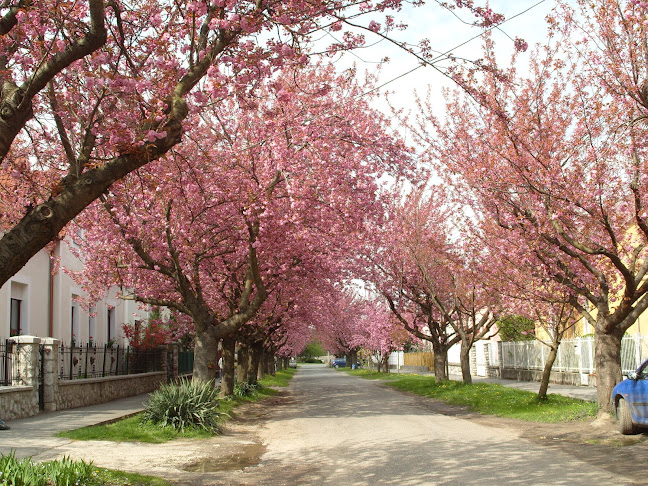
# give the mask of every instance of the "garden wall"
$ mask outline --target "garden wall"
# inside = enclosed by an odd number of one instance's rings
[[[44,412],[73,408],[107,402],[121,398],[152,392],[169,379],[177,375],[177,349],[163,350],[161,362],[162,370],[136,374],[65,380],[59,378],[59,357],[60,341],[50,338],[41,338],[33,336],[18,336],[11,339],[13,343],[12,385],[0,387],[0,419],[10,420],[32,416]],[[173,355],[171,359],[167,360],[169,350]]]

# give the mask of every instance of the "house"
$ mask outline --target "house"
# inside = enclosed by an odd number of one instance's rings
[[[16,335],[32,335],[40,337],[53,337],[65,343],[81,343],[125,345],[127,342],[122,329],[123,324],[133,324],[147,318],[148,312],[139,308],[135,302],[122,300],[117,297],[118,289],[114,288],[109,291],[105,299],[95,303],[87,309],[81,302],[87,295],[62,268],[69,268],[77,271],[82,269],[83,264],[70,250],[69,245],[74,245],[68,237],[52,244],[51,249],[42,249],[15,275],[0,288],[0,337],[8,337]]]

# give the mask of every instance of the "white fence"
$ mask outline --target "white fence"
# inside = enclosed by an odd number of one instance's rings
[[[549,347],[535,340],[520,342],[502,342],[501,353],[499,360],[491,354],[490,364],[504,368],[542,370],[549,353]],[[584,374],[591,374],[595,372],[594,355],[594,337],[565,340],[560,345],[557,357],[552,369],[556,371],[573,372]],[[634,370],[648,357],[648,338],[628,336],[622,339],[621,357],[623,374]]]

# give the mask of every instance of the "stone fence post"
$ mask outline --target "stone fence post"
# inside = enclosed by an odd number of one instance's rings
[[[53,338],[43,338],[42,343],[44,348],[43,359],[43,410],[47,412],[56,410],[56,397],[58,390],[58,371],[60,348],[61,341]]]
[[[476,343],[470,348],[469,355],[469,362],[470,372],[472,376],[478,376],[477,357],[477,352],[476,347],[477,345],[481,345],[481,343]]]
[[[40,370],[38,369],[41,338],[35,336],[22,335],[13,337],[8,340],[15,342],[13,362],[13,384],[38,388]]]

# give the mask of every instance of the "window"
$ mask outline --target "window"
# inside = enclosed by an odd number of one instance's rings
[[[88,319],[88,329],[89,343],[91,347],[96,341],[96,306],[90,306],[89,310]]]
[[[72,295],[71,314],[70,320],[71,342],[73,346],[79,343],[80,336],[79,321],[79,305],[77,301],[78,297],[77,295]]]
[[[11,281],[10,286],[9,326],[10,336],[21,335],[29,332],[29,317],[28,294],[28,285],[15,281]]]
[[[10,336],[14,336],[22,334],[22,317],[21,313],[22,301],[23,300],[12,298],[10,300]]]
[[[107,313],[107,334],[108,344],[113,344],[110,342],[114,342],[116,338],[115,317],[115,308],[108,308]]]

